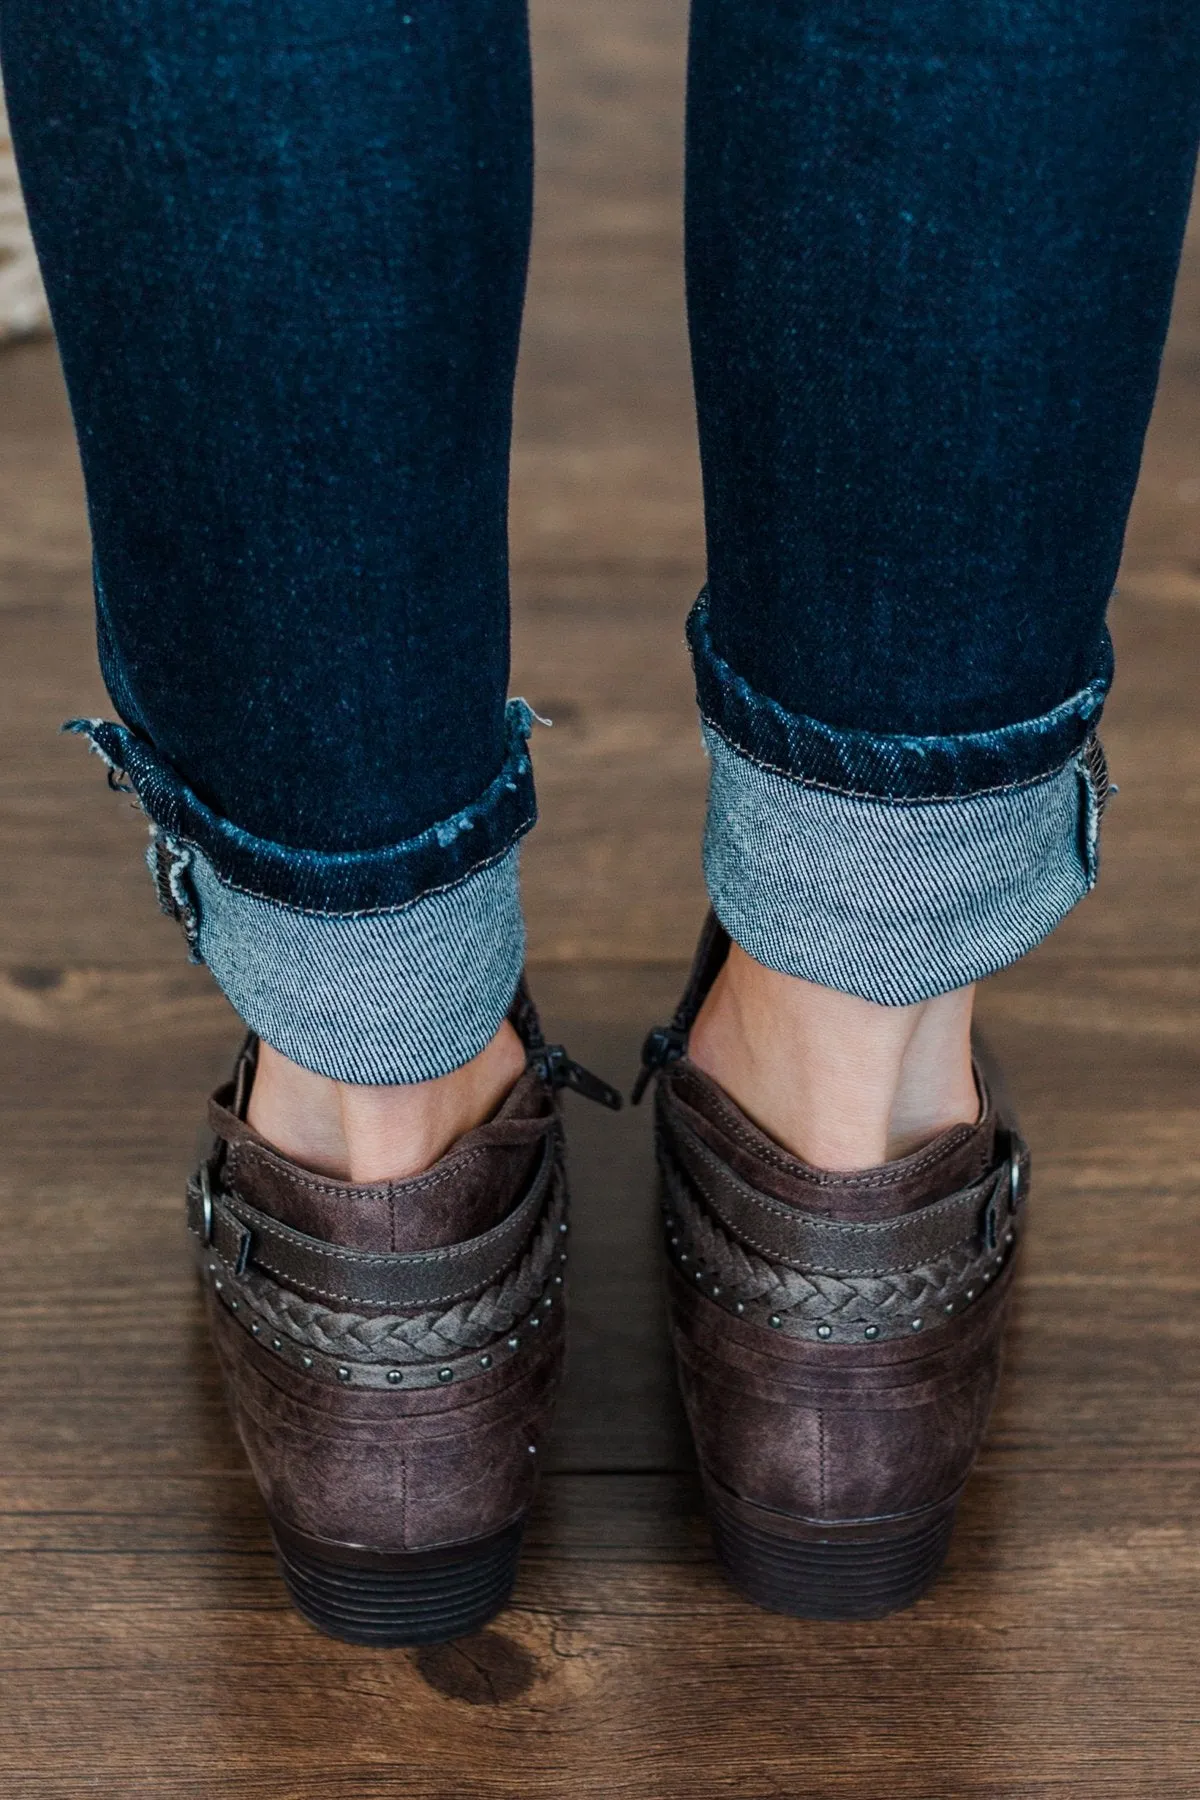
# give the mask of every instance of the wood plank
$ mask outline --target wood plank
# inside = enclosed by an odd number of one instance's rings
[[[1187,1797],[1200,1791],[1200,1554],[1193,1525],[1200,1483],[1200,957],[1196,896],[1200,793],[1194,690],[1199,634],[1200,218],[1191,236],[1114,618],[1120,672],[1105,731],[1121,792],[1106,827],[1102,887],[1035,956],[984,986],[980,1013],[1009,1070],[1035,1150],[1036,1199],[1000,1405],[941,1585],[909,1615],[872,1625],[812,1626],[759,1613],[732,1596],[713,1566],[662,1329],[649,1115],[569,1107],[577,1214],[572,1341],[564,1405],[514,1604],[481,1639],[422,1656],[357,1650],[320,1639],[291,1613],[273,1571],[258,1500],[223,1407],[183,1241],[179,1199],[207,1088],[223,1073],[238,1026],[153,905],[140,864],[143,825],[56,725],[68,713],[107,710],[93,660],[85,522],[68,418],[51,348],[32,345],[0,356],[0,1266],[0,1793],[30,1800],[566,1800],[881,1800]],[[678,253],[684,0],[542,1],[535,8],[539,77],[539,210],[514,464],[515,686],[557,722],[534,738],[544,819],[524,861],[536,984],[552,1031],[611,1079],[627,1083],[644,1029],[672,1009],[704,905],[696,846],[705,786],[681,627],[704,568]]]

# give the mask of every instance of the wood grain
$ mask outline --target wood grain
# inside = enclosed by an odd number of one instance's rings
[[[662,1335],[647,1116],[570,1109],[578,1220],[570,1363],[562,1419],[513,1607],[479,1640],[419,1657],[327,1643],[291,1613],[272,1568],[259,1504],[223,1408],[182,1243],[180,1192],[209,1084],[223,1072],[237,1024],[154,910],[140,864],[142,825],[58,721],[106,708],[92,653],[86,525],[66,408],[49,346],[18,348],[0,358],[0,1129],[0,1794],[23,1800],[680,1800],[934,1800],[1193,1796],[1200,1792],[1200,1585],[1198,1403],[1200,1399],[1200,741],[1194,725],[1200,622],[1200,235],[1192,234],[1114,618],[1121,674],[1105,724],[1120,793],[1106,828],[1102,887],[1044,948],[985,987],[981,1012],[1009,1070],[1036,1153],[1036,1202],[1000,1406],[941,1585],[911,1613],[879,1625],[805,1625],[755,1612],[728,1592],[712,1564]],[[704,570],[678,256],[683,0],[543,0],[535,9],[539,89],[539,210],[514,467],[515,686],[557,722],[535,739],[544,820],[525,861],[536,983],[554,1029],[612,1080],[628,1080],[645,1027],[671,1009],[703,904],[697,847],[704,783],[681,626]]]

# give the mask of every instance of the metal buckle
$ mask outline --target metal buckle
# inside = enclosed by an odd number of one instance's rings
[[[202,1162],[199,1171],[199,1181],[201,1197],[201,1236],[203,1244],[207,1247],[212,1243],[214,1223],[214,1211],[209,1170],[207,1162]]]
[[[235,1261],[234,1272],[239,1277],[245,1275],[253,1249],[253,1235],[249,1228],[244,1227],[239,1240],[238,1254]]]

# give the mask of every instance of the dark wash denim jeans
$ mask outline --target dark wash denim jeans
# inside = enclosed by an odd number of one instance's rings
[[[93,531],[101,662],[121,723],[88,722],[93,744],[129,778],[152,822],[159,887],[245,1020],[300,1063],[349,1080],[408,1081],[444,1072],[480,1050],[504,1015],[523,957],[515,846],[535,817],[526,707],[507,700],[506,506],[511,404],[532,206],[529,65],[524,0],[0,0],[0,45],[17,148],[78,428]],[[1112,671],[1104,620],[1156,380],[1200,131],[1200,7],[1177,0],[694,0],[687,128],[687,274],[709,546],[709,581],[688,625],[713,778],[704,863],[715,908],[736,939],[765,963],[890,1004],[917,999],[981,977],[1032,947],[1093,884],[1101,783],[1091,741]]]

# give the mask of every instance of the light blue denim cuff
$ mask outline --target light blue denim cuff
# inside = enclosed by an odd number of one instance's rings
[[[518,892],[518,853],[515,849],[453,885],[397,909],[355,914],[303,912],[225,885],[203,853],[188,850],[182,875],[194,914],[194,948],[243,1020],[266,1041],[306,1068],[349,1083],[413,1083],[445,1074],[479,1054],[494,1035],[509,1008],[523,966],[525,939]]]
[[[708,594],[703,591],[687,620],[711,773],[703,865],[714,910],[734,941],[766,966],[883,1004],[909,1004],[966,985],[1008,964],[1033,948],[1094,885],[1098,870],[1099,821],[1110,790],[1096,727],[1112,677],[1112,648],[1106,630],[1097,645],[1095,675],[1084,687],[1042,716],[973,733],[923,737],[840,728],[794,713],[752,687],[718,652],[710,632]]]
[[[100,720],[72,722],[109,765],[110,781],[135,793],[152,826],[148,863],[163,909],[180,921],[194,959],[205,963],[246,1025],[298,1064],[333,1078],[363,1084],[410,1084],[444,1075],[477,1055],[493,1037],[509,1009],[523,967],[525,940],[519,900],[517,844],[537,816],[527,737],[533,715],[523,700],[508,704],[506,759],[489,787],[465,809],[403,842],[365,851],[317,852],[259,839],[210,809],[157,750],[126,727]]]
[[[1035,946],[1094,885],[1098,866],[1098,827],[1109,784],[1094,736],[1052,773],[1023,783],[948,799],[901,799],[857,795],[806,782],[755,761],[706,721],[704,734],[712,765],[703,865],[714,911],[733,939],[764,965],[883,1004],[914,1003],[972,982],[1012,962]]]

